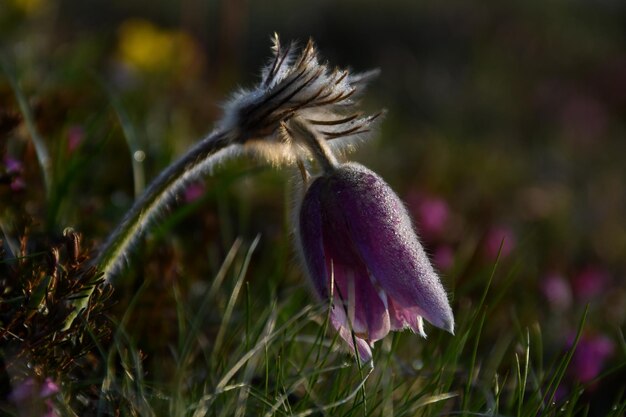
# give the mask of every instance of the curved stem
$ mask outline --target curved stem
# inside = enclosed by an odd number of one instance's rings
[[[318,132],[309,124],[299,118],[295,117],[290,120],[289,125],[283,125],[292,138],[306,146],[312,154],[315,159],[320,165],[325,172],[330,172],[337,168],[338,163],[337,160],[328,146],[322,135]],[[293,128],[293,131],[292,131],[288,128]]]
[[[114,274],[120,268],[133,246],[142,235],[146,228],[152,223],[162,210],[181,189],[191,181],[211,172],[216,163],[233,153],[242,146],[232,139],[231,131],[216,130],[192,148],[185,154],[165,169],[150,185],[139,199],[137,199],[123,220],[109,236],[94,262],[99,271],[103,274],[106,281],[111,282]],[[67,317],[65,324],[65,329],[70,327],[80,312],[87,306],[89,299],[96,286],[85,291],[84,296],[76,300],[74,312]]]
[[[107,281],[111,281],[112,276],[120,267],[133,245],[142,235],[144,230],[170,201],[178,191],[191,181],[211,171],[215,163],[234,150],[238,145],[229,140],[226,132],[215,131],[167,168],[155,179],[138,200],[133,205],[120,225],[114,230],[101,249],[95,262]]]

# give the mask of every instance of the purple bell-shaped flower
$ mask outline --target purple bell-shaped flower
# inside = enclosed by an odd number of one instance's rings
[[[298,240],[303,259],[316,292],[323,300],[332,297],[331,323],[353,351],[357,351],[363,363],[372,359],[371,346],[390,332],[409,328],[425,337],[423,319],[451,333],[454,331],[454,317],[445,291],[418,239],[407,211],[399,198],[380,176],[359,164],[347,163],[331,167],[313,181],[306,191],[299,211]]]

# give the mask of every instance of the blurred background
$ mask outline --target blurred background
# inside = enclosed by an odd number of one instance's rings
[[[623,334],[626,317],[626,29],[626,3],[620,0],[439,2],[413,1],[353,1],[65,0],[2,0],[0,7],[0,41],[4,66],[17,80],[34,114],[36,127],[51,151],[58,193],[47,205],[42,198],[43,184],[27,127],[14,117],[20,110],[8,79],[0,77],[0,155],[8,181],[0,190],[4,225],[21,224],[17,202],[34,221],[28,230],[43,236],[58,235],[69,225],[82,233],[85,244],[95,248],[121,218],[135,196],[170,161],[211,130],[221,114],[221,105],[235,89],[253,86],[270,55],[271,36],[276,31],[284,42],[314,40],[330,64],[362,71],[377,67],[382,71],[363,97],[363,108],[371,112],[388,110],[379,130],[350,157],[380,173],[406,202],[429,254],[454,298],[455,310],[477,303],[498,259],[480,353],[485,359],[514,331],[530,327],[543,334],[541,350],[546,360],[560,356],[571,343],[586,305],[589,312],[582,338],[568,373],[572,381],[590,383],[605,371],[604,390],[591,383],[587,399],[600,405],[623,386],[626,347]],[[143,300],[133,325],[137,334],[171,334],[172,283],[191,295],[215,273],[236,236],[250,240],[262,234],[250,284],[260,293],[305,285],[291,246],[289,171],[263,167],[251,160],[226,164],[221,174],[189,187],[173,217],[165,220],[138,254],[146,260],[132,267],[117,292],[128,297],[144,281],[155,295]],[[167,346],[147,340],[141,347],[153,357]],[[125,301],[115,307],[123,312]]]

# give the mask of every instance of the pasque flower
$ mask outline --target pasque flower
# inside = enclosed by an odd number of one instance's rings
[[[364,361],[371,361],[371,344],[394,330],[408,328],[424,336],[423,319],[453,333],[454,320],[445,292],[414,232],[409,216],[399,199],[380,177],[360,165],[338,163],[334,153],[349,150],[354,141],[370,131],[378,114],[367,116],[355,111],[358,97],[375,71],[358,74],[331,68],[320,61],[311,41],[297,54],[293,43],[283,47],[275,36],[272,59],[263,70],[260,82],[255,87],[235,93],[224,107],[224,116],[213,133],[203,139],[161,173],[146,190],[103,246],[96,262],[107,280],[119,269],[131,247],[176,194],[193,181],[211,172],[220,160],[249,152],[263,161],[278,164],[298,164],[306,184],[313,158],[324,172],[310,184],[302,202],[299,223],[301,252],[316,290],[321,297],[333,300],[331,321],[342,337]]]
[[[101,248],[95,263],[107,281],[111,281],[122,268],[132,248],[144,233],[166,209],[178,194],[184,191],[188,185],[212,173],[221,161],[245,154],[254,156],[264,163],[281,164],[298,164],[302,167],[307,152],[301,152],[303,144],[284,133],[297,119],[316,129],[327,146],[338,152],[350,151],[355,141],[359,140],[370,131],[380,113],[368,116],[356,111],[358,100],[368,82],[378,72],[352,73],[347,70],[334,69],[321,61],[313,42],[309,41],[299,53],[293,42],[283,46],[275,35],[273,47],[273,56],[261,73],[261,78],[257,85],[233,94],[224,107],[224,114],[214,131],[201,140],[159,174],[135,202],[122,221],[112,232]],[[76,303],[76,312],[84,307],[90,292]]]
[[[302,256],[315,290],[322,299],[332,299],[331,323],[353,351],[357,351],[362,361],[367,362],[372,358],[371,347],[375,341],[382,339],[391,331],[410,329],[425,337],[423,319],[453,334],[454,318],[446,293],[418,239],[404,205],[383,179],[369,169],[353,162],[339,165],[327,165],[324,173],[312,182],[305,194],[299,210],[299,243]]]
[[[171,202],[174,196],[183,191],[190,184],[212,173],[218,162],[243,154],[252,154],[265,163],[290,164],[301,158],[298,146],[285,138],[282,127],[293,119],[301,119],[318,128],[319,132],[335,151],[350,151],[354,142],[368,133],[380,113],[368,116],[355,111],[357,99],[362,93],[369,80],[377,74],[376,70],[363,73],[352,73],[347,70],[333,69],[321,62],[313,42],[309,41],[299,53],[293,42],[282,46],[276,34],[273,41],[273,57],[261,73],[261,81],[251,89],[242,89],[233,95],[224,106],[224,114],[216,129],[163,171],[146,189],[101,249],[96,262],[106,279],[110,281],[121,268],[132,247],[146,229]]]

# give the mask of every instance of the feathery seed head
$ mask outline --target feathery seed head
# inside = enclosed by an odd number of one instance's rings
[[[225,107],[225,115],[221,125],[221,131],[232,132],[233,141],[250,146],[253,150],[272,162],[279,163],[283,162],[292,163],[296,160],[299,153],[293,151],[292,146],[281,132],[281,126],[289,125],[291,120],[296,117],[315,127],[317,132],[323,136],[325,140],[332,141],[331,147],[335,150],[342,151],[350,150],[355,140],[370,131],[372,123],[380,114],[364,116],[354,110],[356,99],[362,92],[368,81],[377,75],[377,70],[352,75],[348,70],[331,69],[325,64],[320,63],[317,50],[311,40],[298,54],[293,43],[283,46],[275,34],[273,41],[273,57],[269,65],[264,68],[261,79],[257,86],[250,90],[243,90],[236,94]]]

